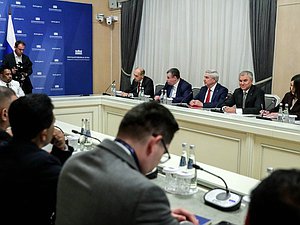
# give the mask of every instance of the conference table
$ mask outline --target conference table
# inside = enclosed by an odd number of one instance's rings
[[[184,208],[202,217],[210,219],[213,224],[223,220],[231,222],[238,225],[244,224],[245,216],[247,212],[247,202],[242,202],[241,206],[238,210],[231,212],[224,212],[206,205],[204,204],[203,195],[209,190],[217,187],[224,188],[224,184],[221,180],[202,171],[197,171],[198,192],[194,194],[185,196],[167,193],[168,198],[170,202],[171,208],[177,208],[179,207]],[[229,188],[229,190],[242,196],[249,196],[251,190],[260,182],[258,180],[232,172],[228,171],[199,162],[196,163],[205,169],[222,177],[226,182]],[[66,136],[73,136],[74,134],[71,130],[80,131],[80,126],[74,125],[57,120],[54,124],[63,130]],[[180,158],[180,157],[171,153],[171,159],[158,165],[158,170],[162,171],[165,166],[178,167]],[[97,139],[91,139],[94,146],[100,143],[96,140],[110,139],[113,140],[115,137],[91,130],[91,136]],[[152,181],[163,188],[165,176],[159,172],[157,178]],[[78,151],[74,153],[75,155]]]
[[[300,168],[300,126],[297,124],[291,124],[273,121],[261,120],[257,119],[251,115],[241,115],[219,113],[201,109],[195,109],[180,107],[172,105],[164,105],[172,112],[179,125],[180,129],[175,135],[170,147],[170,152],[177,156],[181,155],[181,144],[184,142],[196,145],[196,157],[197,161],[219,168],[256,179],[261,179],[268,175],[267,170],[270,168]],[[96,95],[89,96],[58,96],[52,97],[53,103],[55,107],[54,112],[57,119],[80,127],[82,118],[88,118],[91,122],[91,129],[98,132],[111,136],[115,136],[117,132],[120,122],[127,111],[138,104],[143,103],[140,100],[110,96]]]

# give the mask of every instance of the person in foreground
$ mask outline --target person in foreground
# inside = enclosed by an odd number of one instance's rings
[[[167,96],[168,98],[172,98],[172,103],[189,103],[192,98],[193,98],[192,89],[192,85],[180,77],[180,71],[176,68],[172,68],[167,71],[167,80],[163,89],[167,91]],[[155,95],[154,99],[158,101],[160,100],[161,90],[157,93],[155,93]]]
[[[11,131],[9,130],[10,133],[7,132],[7,128],[8,129],[10,125],[9,121],[8,112],[10,105],[13,101],[17,99],[17,97],[15,93],[12,89],[6,87],[0,86],[0,116],[1,114],[0,121],[0,143],[5,142],[9,142],[7,141],[11,140]]]
[[[142,87],[144,88],[144,94],[146,95],[150,95],[151,98],[155,97],[154,96],[154,89],[153,80],[149,77],[145,76],[145,70],[142,68],[138,67],[136,68],[135,69],[133,75],[134,75],[134,79],[129,89],[125,90],[122,94],[124,96],[128,96],[130,92],[131,93],[132,93],[134,97],[136,97],[138,96],[140,92]]]
[[[293,115],[297,115],[297,116],[296,120],[300,120],[300,100],[297,98],[300,98],[300,74],[299,74],[292,76],[290,83],[290,91],[285,94],[281,102],[283,107],[283,111],[285,108],[285,104],[288,104],[288,110],[289,114]],[[267,115],[271,113],[275,116],[277,117],[278,114],[274,112],[278,112],[279,110],[279,104],[274,108],[269,111],[264,110],[262,111],[263,115]]]
[[[92,225],[96,224],[101,225],[120,225],[147,224],[156,225],[160,224],[169,225],[177,224],[181,221],[187,220],[196,225],[198,222],[193,214],[183,209],[176,209],[171,211],[167,197],[162,189],[146,178],[145,174],[153,170],[158,164],[163,154],[168,153],[168,147],[172,139],[175,132],[179,129],[176,121],[168,109],[153,100],[152,102],[143,103],[131,109],[124,117],[121,123],[115,140],[104,140],[96,149],[76,155],[69,159],[64,166],[59,179],[57,199],[57,216],[56,225]]]
[[[269,176],[262,181],[251,193],[251,200],[249,206],[248,213],[245,221],[245,225],[264,225],[268,224],[272,225],[293,224],[300,224],[300,170],[292,169],[286,170],[282,169],[280,170],[276,170]]]
[[[264,93],[261,89],[254,85],[253,84],[253,76],[252,72],[248,71],[242,71],[239,75],[239,84],[240,88],[235,89],[235,90],[232,96],[225,101],[222,106],[223,111],[227,113],[248,114],[259,114],[260,110],[264,109],[265,107]]]
[[[190,106],[194,107],[211,108],[220,107],[224,102],[226,98],[228,93],[228,89],[220,84],[218,83],[219,77],[219,73],[215,70],[206,70],[204,76],[203,83],[204,81],[204,86],[202,86],[199,92],[195,97],[194,95],[194,99],[189,102]]]
[[[1,182],[0,189],[0,198],[3,205],[0,215],[2,224],[22,224],[47,225],[53,223],[53,214],[55,210],[57,184],[58,178],[62,165],[71,154],[65,147],[64,135],[57,135],[54,129],[54,123],[53,106],[49,97],[43,94],[29,94],[18,99],[12,102],[8,110],[9,120],[13,135],[12,140],[7,143],[1,143],[0,150],[0,178]],[[55,146],[50,154],[41,148],[48,144],[52,140]]]

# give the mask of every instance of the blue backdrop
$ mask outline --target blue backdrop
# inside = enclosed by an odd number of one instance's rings
[[[92,94],[92,5],[79,3],[66,2],[51,0],[9,0],[7,1],[0,1],[0,61],[1,63],[4,55],[5,47],[3,44],[6,38],[7,23],[9,7],[11,8],[13,22],[16,40],[23,40],[26,44],[25,54],[28,55],[33,63],[33,73],[30,77],[34,87],[33,93],[45,93],[49,95]]]

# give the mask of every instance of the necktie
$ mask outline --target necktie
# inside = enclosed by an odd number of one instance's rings
[[[140,91],[140,81],[138,81],[138,95]]]
[[[207,98],[206,96],[205,103],[209,103],[210,102],[211,90],[212,89],[208,89]]]
[[[9,83],[6,83],[6,85],[9,89]]]
[[[244,90],[243,95],[242,109],[243,108],[245,108],[246,98],[247,98],[247,94]]]

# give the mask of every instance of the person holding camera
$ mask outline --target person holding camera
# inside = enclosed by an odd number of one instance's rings
[[[19,40],[15,43],[14,49],[15,48],[14,52],[6,55],[3,60],[2,67],[10,68],[12,70],[13,80],[15,80],[19,82],[25,94],[33,93],[32,92],[33,87],[29,77],[32,73],[32,63],[28,56],[24,54],[24,52],[26,45],[23,41]]]

